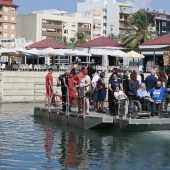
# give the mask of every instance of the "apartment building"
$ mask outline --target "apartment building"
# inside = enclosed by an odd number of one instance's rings
[[[104,29],[103,22],[103,14],[102,12],[94,11],[87,11],[83,13],[81,13],[82,17],[92,19],[92,39],[98,38],[99,37],[103,35],[103,27]]]
[[[101,36],[106,36],[111,33],[114,33],[115,35],[125,32],[126,29],[127,31],[127,18],[132,12],[132,7],[130,6],[126,3],[120,3],[115,1],[117,0],[86,0],[85,2],[81,2],[77,3],[77,12],[81,13],[92,12],[98,12],[102,13],[99,15],[103,16],[100,22],[103,24],[103,27],[101,27]],[[95,28],[93,31],[95,32]],[[94,16],[93,19],[95,18]]]
[[[78,13],[70,14],[64,11],[54,10],[41,10],[39,11],[35,11],[31,14],[18,16],[17,19],[17,36],[24,37],[29,40],[31,40],[35,42],[48,38],[52,39],[65,37],[69,40],[71,38],[75,36],[76,32],[84,32],[86,36],[86,40],[91,40],[92,38],[92,28],[93,20],[88,18],[83,18],[81,14]]]
[[[4,0],[0,1],[0,39],[12,39],[16,38],[16,23],[17,9],[18,5],[13,4],[13,0]],[[9,48],[13,48],[11,47],[15,45],[14,44],[2,43],[4,44],[0,44],[4,47]],[[3,42],[5,41],[0,41]]]
[[[133,14],[132,13],[132,7],[128,5],[130,4],[124,3],[119,3],[119,33],[125,33],[129,28],[127,25],[127,23],[129,15]]]
[[[161,35],[165,34],[170,33],[170,14],[167,14],[166,11],[160,12],[155,10],[151,11],[148,9],[142,9],[145,10],[147,13],[148,11],[148,14],[149,22],[152,23],[156,30],[158,31],[159,35]]]

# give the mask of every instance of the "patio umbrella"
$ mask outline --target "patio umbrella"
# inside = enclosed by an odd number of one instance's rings
[[[91,54],[87,53],[86,52],[75,49],[66,49],[68,50],[63,50],[65,55],[72,56],[91,56]]]
[[[132,50],[132,51],[126,53],[121,56],[123,58],[145,58],[145,56]]]
[[[120,50],[114,50],[111,54],[111,56],[115,56],[120,57],[124,55],[126,53]]]
[[[112,55],[113,51],[106,49],[90,49],[90,53],[96,55]]]
[[[63,56],[64,55],[64,51],[60,49],[46,48],[47,49],[43,49],[42,52],[43,56]]]

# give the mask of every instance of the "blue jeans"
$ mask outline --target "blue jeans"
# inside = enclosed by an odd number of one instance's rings
[[[93,99],[92,108],[95,109],[98,98],[98,91],[94,91],[93,94]]]

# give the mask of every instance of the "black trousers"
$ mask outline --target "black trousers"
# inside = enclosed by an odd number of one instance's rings
[[[66,110],[66,105],[67,99],[66,101],[67,97],[67,87],[63,86],[62,88],[61,86],[62,96],[62,109],[65,110]]]
[[[118,111],[118,107],[114,99],[113,91],[112,93],[109,89],[108,94],[109,106],[109,110],[110,114],[114,115],[115,116],[116,116]]]

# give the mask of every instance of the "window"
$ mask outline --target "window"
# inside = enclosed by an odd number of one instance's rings
[[[121,14],[120,17],[121,20],[123,18]]]
[[[11,17],[11,21],[15,21],[15,17]]]
[[[64,34],[68,34],[68,30],[64,30]]]
[[[8,20],[8,16],[4,16],[4,20],[7,21]]]
[[[71,27],[72,25],[72,27],[76,27],[76,23],[72,23]]]
[[[3,36],[5,38],[7,38],[7,33],[4,33]]]
[[[15,8],[11,8],[11,12],[15,12]]]
[[[162,22],[162,26],[166,26],[165,27],[167,26],[166,22]]]
[[[71,33],[76,33],[76,30],[71,30]]]
[[[14,38],[14,34],[11,34],[11,38]]]
[[[8,25],[4,25],[4,29],[8,29]]]
[[[8,8],[6,7],[4,7],[4,12],[8,12]]]
[[[11,25],[11,29],[14,30],[15,26],[13,25]]]

